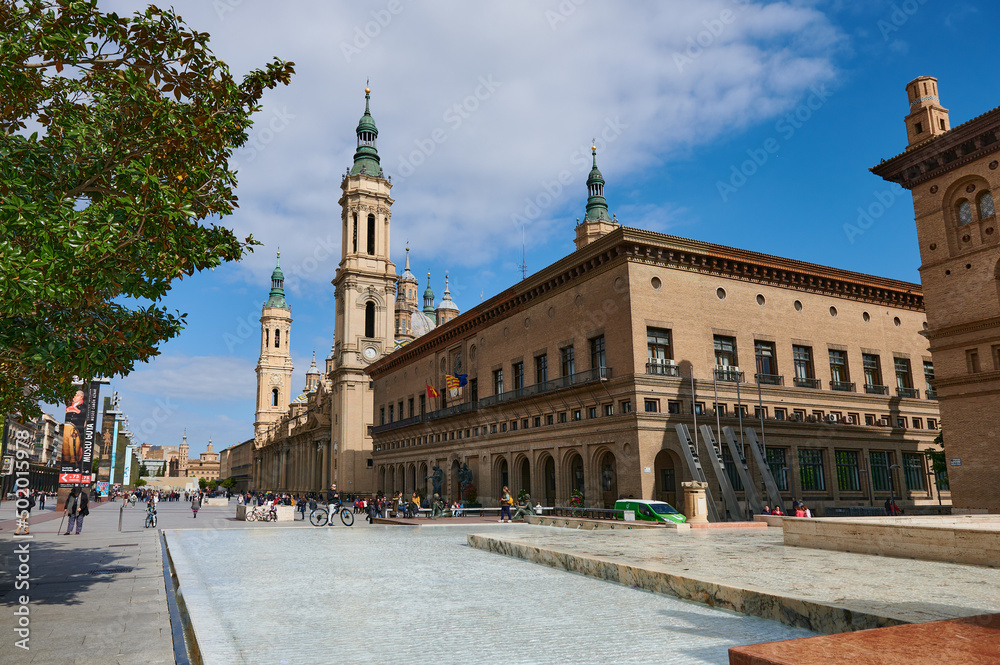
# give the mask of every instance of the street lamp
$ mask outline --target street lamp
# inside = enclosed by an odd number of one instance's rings
[[[894,484],[893,477],[894,475],[893,470],[902,468],[898,464],[894,464],[889,467],[890,500],[889,503],[889,513],[894,516],[896,513],[896,506],[894,500]]]

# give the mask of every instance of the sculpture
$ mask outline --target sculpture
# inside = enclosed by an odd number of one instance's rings
[[[433,519],[437,519],[443,517],[451,517],[452,515],[451,511],[446,506],[439,494],[435,493],[432,502],[432,512],[430,518]]]
[[[520,519],[527,516],[536,514],[532,504],[530,494],[525,494],[523,497],[523,503],[519,503],[515,512],[512,518],[512,520]]]
[[[464,499],[466,498],[466,489],[473,481],[473,474],[467,463],[463,463],[458,473],[458,479],[460,484],[461,490],[460,496]]]
[[[424,479],[432,479],[433,493],[436,496],[440,495],[442,488],[444,472],[436,463],[432,468],[432,473]]]

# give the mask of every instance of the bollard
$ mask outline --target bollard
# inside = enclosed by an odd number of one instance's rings
[[[121,532],[122,528],[122,521],[124,506],[123,504],[120,508],[119,522],[118,527],[118,531]]]

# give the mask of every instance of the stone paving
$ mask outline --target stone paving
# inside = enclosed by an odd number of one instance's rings
[[[550,528],[515,525],[439,525],[416,528],[380,526],[328,529],[283,528],[207,531],[167,531],[166,537],[183,598],[206,662],[215,665],[354,663],[668,663],[679,665],[728,662],[729,646],[806,636],[813,633],[790,627],[478,551],[464,545],[469,531],[524,535],[548,532]]]
[[[605,562],[691,581],[709,582],[717,589],[754,592],[792,600],[803,600],[904,623],[934,621],[1000,612],[1000,569],[786,546],[780,529],[699,531],[655,530],[602,530],[587,532],[549,527],[545,530],[479,539],[484,547],[563,568],[567,556],[582,563],[568,569],[598,573],[608,567],[592,564]],[[815,629],[830,632],[850,629],[842,626],[832,631],[816,624]]]

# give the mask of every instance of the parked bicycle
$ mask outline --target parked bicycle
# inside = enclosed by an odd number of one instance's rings
[[[277,517],[276,510],[273,506],[268,508],[261,506],[256,506],[247,511],[246,516],[246,521],[276,521]]]
[[[329,511],[329,504],[324,508],[318,508],[311,511],[310,516],[310,521],[313,526],[325,526],[332,520],[332,516]],[[350,510],[345,510],[342,503],[334,504],[333,515],[339,514],[342,522],[345,526],[352,526],[354,522],[354,513]]]

